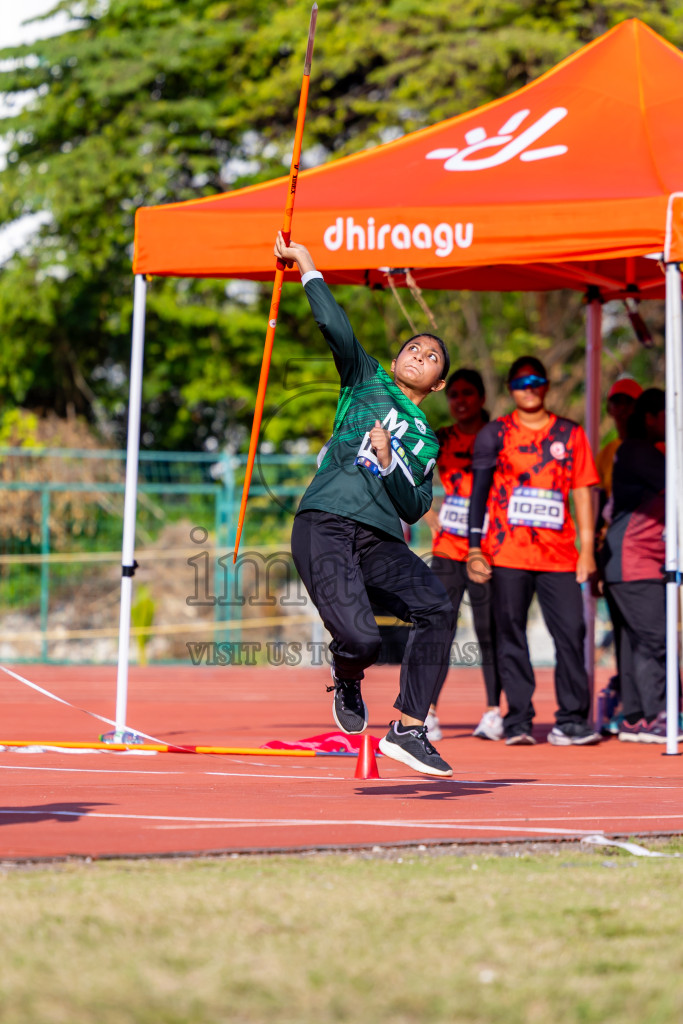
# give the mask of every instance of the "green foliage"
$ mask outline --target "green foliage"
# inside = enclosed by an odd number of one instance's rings
[[[131,608],[131,624],[137,628],[149,628],[153,624],[156,607],[156,603],[152,597],[149,587],[145,584],[140,584],[136,590],[136,599]],[[137,636],[138,654],[138,664],[147,665],[146,649],[151,637],[150,633]]]
[[[9,144],[6,167],[0,171],[0,225],[30,214],[43,216],[42,226],[0,274],[0,395],[6,404],[85,414],[104,428],[122,427],[126,404],[132,286],[130,264],[136,207],[195,198],[282,174],[289,161],[309,7],[308,1],[234,0],[63,0],[54,7],[73,16],[77,26],[57,37],[1,52],[9,70],[0,71],[0,89],[16,107],[4,124]],[[414,0],[330,0],[321,6],[305,141],[307,160],[331,159],[435,122],[515,90],[624,17],[639,16],[676,44],[683,42],[683,5],[672,0],[553,0],[435,0],[427,6]],[[268,307],[268,286],[243,294],[221,282],[160,280],[152,285],[149,307],[142,443],[155,447],[194,448],[213,440],[243,447],[252,414]],[[523,297],[436,296],[430,299],[458,358],[461,350],[484,367],[492,389],[513,356],[530,344],[551,351],[579,333],[580,303],[565,300],[564,315],[543,331],[535,303]],[[322,437],[329,426],[328,406],[313,393],[324,357],[326,380],[331,362],[299,291],[286,287],[269,394],[272,441]],[[339,289],[354,324],[361,324],[367,348],[388,359],[405,326],[389,296]],[[300,395],[295,403],[283,383],[296,361]],[[499,342],[494,358],[483,351],[492,338]]]

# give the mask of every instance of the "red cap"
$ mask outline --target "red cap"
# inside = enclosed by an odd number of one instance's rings
[[[617,395],[625,395],[630,397],[635,400],[642,394],[643,388],[638,384],[636,380],[631,377],[622,377],[613,384],[608,394],[608,400]]]

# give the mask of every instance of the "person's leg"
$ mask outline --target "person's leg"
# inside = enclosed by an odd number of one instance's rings
[[[535,680],[529,656],[526,632],[528,613],[535,587],[535,574],[528,570],[494,566],[492,577],[492,602],[495,625],[497,662],[500,680],[507,699],[508,711],[504,719],[505,737],[509,740],[519,736],[530,736],[534,712],[532,698],[535,687]]]
[[[431,570],[444,587],[451,601],[455,619],[456,627],[451,638],[451,645],[455,635],[459,610],[466,586],[466,570],[463,574],[463,563],[450,559],[433,555],[430,566]],[[444,683],[448,673],[450,657],[450,644],[448,654],[440,668],[437,678],[432,699],[432,708],[435,709]]]
[[[400,692],[394,706],[407,718],[423,723],[429,710],[444,663],[448,659],[455,626],[455,614],[445,589],[426,564],[404,543],[384,535],[377,535],[363,543],[360,550],[360,564],[368,595],[398,617],[413,624],[401,667]]]
[[[491,580],[483,584],[467,580],[467,588],[475,630],[477,637],[486,693],[486,709],[472,734],[477,738],[496,741],[501,739],[504,734],[503,720],[500,711],[500,703],[501,687],[495,649],[495,628],[492,611],[492,585]]]
[[[628,590],[629,584],[615,583],[609,583],[606,588],[609,596],[610,608],[614,608],[614,615],[619,617],[621,625],[620,636],[621,664],[624,660],[624,654],[627,647],[630,670],[626,673],[622,669],[622,664],[619,665],[621,684],[620,688],[621,710],[625,721],[632,726],[645,716],[633,667],[633,624],[626,619],[622,607],[622,600],[632,614],[627,594],[621,595],[621,588],[625,586]]]
[[[635,581],[610,584],[610,592],[622,615],[631,645],[633,661],[632,683],[621,689],[626,720],[632,721],[634,716],[641,715],[649,722],[666,709],[666,628],[665,587],[663,583],[651,581]]]
[[[334,659],[335,674],[343,678],[362,678],[364,669],[375,662],[380,646],[380,635],[368,600],[354,537],[358,526],[354,521],[323,512],[308,509],[295,517],[292,535],[292,554],[295,565],[314,604],[333,639],[330,646]]]
[[[502,690],[495,653],[495,627],[492,610],[492,585],[490,581],[483,584],[467,580],[467,587],[472,613],[474,626],[481,653],[481,661],[485,684],[488,709],[498,708]]]
[[[306,510],[295,517],[291,540],[293,560],[305,586],[327,629],[333,637],[330,647],[333,657],[333,714],[338,726],[348,733],[362,732],[367,724],[367,710],[360,694],[360,683],[365,669],[377,659],[381,643],[380,636],[365,588],[356,547],[356,533],[359,526],[354,521],[316,510]]]
[[[453,607],[443,586],[423,561],[401,542],[360,527],[357,537],[361,568],[369,597],[401,619],[413,623],[402,663],[400,691],[394,706],[401,712],[401,720],[392,722],[387,735],[381,738],[379,746],[382,753],[423,774],[434,776],[452,776],[452,768],[441,757],[428,738],[425,722],[443,664],[448,655],[455,626]]]
[[[610,689],[618,696],[621,692],[621,677],[623,672],[630,669],[630,645],[624,641],[625,630],[623,617],[617,605],[612,596],[610,586],[606,584],[604,590],[604,595],[612,624],[616,666],[616,674],[610,679]]]
[[[575,572],[540,572],[537,578],[537,592],[544,620],[554,642],[556,654],[555,687],[558,708],[556,712],[556,727],[550,732],[549,741],[558,745],[585,745],[599,742],[600,737],[589,724],[590,708],[590,688],[584,660],[585,625],[581,586],[576,582]]]

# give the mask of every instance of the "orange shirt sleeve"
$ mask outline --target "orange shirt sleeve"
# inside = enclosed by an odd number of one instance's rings
[[[573,464],[571,490],[600,484],[600,479],[592,452],[585,432],[582,427],[577,425],[573,449]]]

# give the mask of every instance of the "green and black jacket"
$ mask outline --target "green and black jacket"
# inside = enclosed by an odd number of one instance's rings
[[[438,451],[438,442],[423,413],[401,390],[375,359],[366,353],[355,336],[347,317],[318,273],[304,274],[304,286],[314,316],[332,352],[341,382],[341,386],[332,435],[319,455],[317,472],[303,497],[298,510],[317,509],[355,520],[403,540],[401,521],[414,524],[429,510],[432,500],[432,475]],[[381,469],[369,443],[369,433],[377,419],[392,435],[392,461],[388,469]]]

